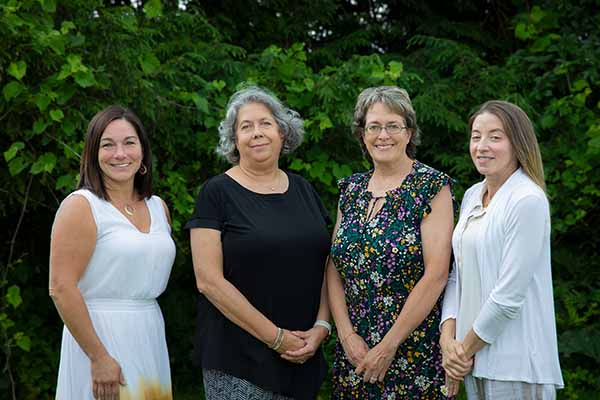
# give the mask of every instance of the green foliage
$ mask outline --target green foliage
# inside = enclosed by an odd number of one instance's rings
[[[0,216],[3,226],[0,271],[0,344],[8,370],[0,378],[0,390],[23,399],[52,399],[57,372],[61,322],[47,294],[49,236],[53,217],[62,199],[76,186],[86,124],[99,109],[116,102],[137,111],[151,137],[154,159],[154,189],[170,206],[178,254],[169,285],[160,301],[165,315],[176,398],[188,398],[200,391],[199,372],[190,362],[195,290],[186,233],[182,228],[193,209],[195,193],[202,181],[228,167],[213,151],[218,141],[216,132],[230,94],[246,84],[260,84],[270,89],[305,118],[306,140],[297,152],[283,159],[282,166],[308,177],[335,216],[338,178],[369,168],[349,130],[356,96],[364,88],[377,85],[400,85],[410,92],[423,136],[418,159],[453,175],[458,196],[479,178],[467,153],[467,119],[480,103],[492,98],[509,99],[524,108],[534,122],[541,146],[552,208],[553,267],[560,354],[567,388],[558,395],[566,399],[586,399],[600,391],[600,383],[594,371],[600,367],[600,258],[598,253],[600,177],[596,172],[600,158],[600,74],[595,64],[600,57],[598,13],[590,12],[594,1],[535,1],[529,10],[494,3],[482,8],[478,2],[419,2],[323,2],[321,9],[308,2],[187,2],[187,10],[178,9],[178,2],[144,1],[142,7],[122,6],[126,2],[30,0],[0,1],[0,132],[0,148],[5,168],[0,168]],[[331,360],[333,341],[325,345],[327,357]],[[320,397],[327,398],[330,388],[326,383]],[[262,29],[250,29],[250,21]]]

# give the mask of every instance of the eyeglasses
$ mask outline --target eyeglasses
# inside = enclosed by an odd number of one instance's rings
[[[383,126],[378,124],[371,124],[366,126],[365,130],[367,134],[374,135],[379,135],[384,128],[389,135],[394,135],[398,134],[403,130],[409,127],[399,125],[394,123]]]

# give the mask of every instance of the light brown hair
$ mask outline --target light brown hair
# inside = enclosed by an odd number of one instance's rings
[[[409,96],[406,90],[395,86],[381,86],[377,87],[371,87],[363,90],[359,95],[355,106],[354,115],[352,126],[352,131],[359,142],[364,154],[368,154],[362,139],[364,134],[366,120],[366,116],[370,108],[377,103],[383,104],[391,111],[403,117],[409,130],[411,137],[406,149],[406,153],[409,158],[415,159],[416,155],[416,147],[420,144],[421,132],[417,124],[416,114],[413,107]]]
[[[532,122],[524,111],[516,105],[509,102],[497,100],[490,100],[483,104],[469,119],[469,130],[471,130],[476,117],[484,113],[489,113],[495,115],[502,123],[505,132],[511,144],[519,165],[523,170],[542,190],[546,190],[542,158]]]

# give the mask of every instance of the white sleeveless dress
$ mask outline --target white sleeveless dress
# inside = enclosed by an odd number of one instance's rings
[[[172,400],[170,369],[165,336],[164,321],[156,299],[166,287],[175,255],[175,246],[170,234],[170,227],[161,201],[156,195],[146,200],[151,220],[150,233],[142,233],[110,203],[99,198],[87,190],[79,190],[71,193],[84,196],[89,201],[97,229],[96,245],[88,265],[78,285],[88,309],[95,331],[110,355],[120,364],[126,383],[120,390],[120,400]],[[64,327],[62,341],[56,400],[93,400],[90,361],[66,327]]]

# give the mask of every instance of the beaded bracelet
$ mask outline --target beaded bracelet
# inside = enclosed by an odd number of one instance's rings
[[[332,328],[331,324],[328,321],[319,319],[320,320],[316,320],[313,326],[320,326],[325,328],[328,332],[328,336],[331,334]]]

